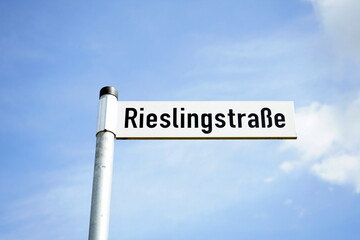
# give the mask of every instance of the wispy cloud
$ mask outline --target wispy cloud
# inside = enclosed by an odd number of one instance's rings
[[[261,36],[245,39],[238,39],[218,41],[211,44],[206,44],[197,50],[193,57],[194,66],[187,73],[188,77],[196,80],[178,90],[177,95],[183,99],[199,99],[210,98],[214,100],[222,99],[227,100],[251,100],[255,97],[259,100],[278,100],[291,97],[291,100],[302,99],[313,92],[317,92],[318,88],[325,80],[325,75],[329,66],[329,62],[325,60],[325,55],[322,48],[322,38],[315,33],[303,32],[292,32],[292,29],[267,36]],[[264,99],[259,99],[260,95]]]
[[[44,239],[51,239],[60,240],[67,236],[66,239],[79,239],[87,236],[88,229],[90,202],[90,194],[91,188],[90,181],[90,171],[85,167],[75,166],[71,169],[54,171],[47,173],[42,173],[46,176],[41,176],[42,180],[52,182],[49,186],[39,185],[37,190],[22,198],[14,201],[4,209],[0,218],[4,228],[10,225],[17,225],[16,230],[4,231],[0,239],[18,240],[27,238],[31,235],[31,239],[37,240]]]
[[[259,170],[258,162],[264,159],[256,160],[256,155],[248,162],[248,156],[255,147],[256,143],[249,141],[238,142],[234,141],[211,141],[207,142],[195,141],[140,141],[138,142],[117,142],[117,152],[114,164],[112,207],[111,214],[111,235],[137,239],[142,239],[146,236],[156,235],[161,228],[176,226],[189,222],[198,223],[205,217],[225,210],[234,205],[250,204],[260,200],[273,181],[273,177],[267,177],[274,172],[266,168],[266,164]],[[66,239],[80,239],[87,235],[90,209],[92,164],[85,164],[81,164],[54,171],[43,173],[42,179],[49,182],[46,187],[42,186],[36,193],[31,193],[14,202],[6,209],[1,217],[1,221],[4,226],[13,224],[17,225],[17,231],[11,231],[2,235],[8,240],[18,240],[26,238],[26,234],[34,234],[32,239],[63,239],[63,235],[71,236]],[[139,225],[143,226],[141,231],[136,230]],[[45,232],[41,229],[53,229]],[[79,155],[76,151],[73,155]]]

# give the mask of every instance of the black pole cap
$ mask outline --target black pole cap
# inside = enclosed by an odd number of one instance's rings
[[[100,91],[99,98],[101,98],[101,96],[108,94],[115,96],[118,100],[118,92],[116,88],[109,86],[105,86],[107,87],[103,87]]]

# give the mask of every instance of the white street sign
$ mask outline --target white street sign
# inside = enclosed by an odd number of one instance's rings
[[[117,139],[297,139],[295,126],[293,102],[285,101],[212,101],[207,102],[197,101],[168,101],[164,102],[152,101],[121,101],[116,102],[117,108],[113,107],[112,118],[116,115],[116,119],[110,130],[114,132]]]

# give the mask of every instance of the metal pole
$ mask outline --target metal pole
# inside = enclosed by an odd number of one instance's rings
[[[112,87],[103,87],[100,92],[100,99],[98,121],[98,126],[96,138],[96,147],[94,171],[91,208],[89,234],[89,240],[107,240],[108,238],[109,227],[110,207],[113,161],[114,157],[114,149],[115,135],[112,130],[116,121],[116,114],[117,90]]]

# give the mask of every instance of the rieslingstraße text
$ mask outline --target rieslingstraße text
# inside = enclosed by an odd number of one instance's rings
[[[212,133],[213,127],[222,128],[229,126],[232,128],[242,128],[247,126],[250,128],[273,128],[271,127],[281,128],[285,127],[286,123],[284,114],[280,113],[273,114],[269,108],[264,107],[257,113],[250,113],[248,114],[234,111],[234,109],[228,109],[228,112],[222,113],[204,113],[200,114],[196,113],[186,112],[184,108],[173,108],[171,112],[163,113],[159,115],[152,113],[146,113],[143,108],[138,109],[134,108],[125,108],[125,128],[157,128],[155,127],[167,128],[171,127],[176,128],[200,128],[204,134]]]

